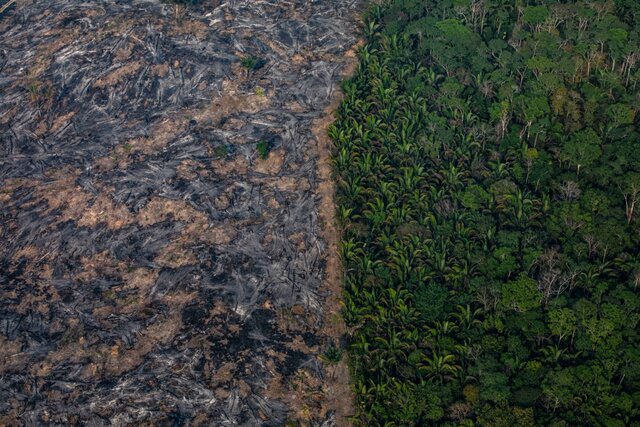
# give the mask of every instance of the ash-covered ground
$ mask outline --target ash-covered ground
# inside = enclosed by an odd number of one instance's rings
[[[19,0],[0,16],[0,425],[203,425],[226,426],[281,425],[344,425],[351,410],[346,366],[323,366],[321,354],[343,334],[338,315],[335,250],[327,144],[322,137],[328,109],[337,96],[337,84],[354,61],[359,4],[352,0],[292,0],[202,1],[186,6],[152,0]],[[248,73],[239,63],[246,55],[266,60],[264,67]]]

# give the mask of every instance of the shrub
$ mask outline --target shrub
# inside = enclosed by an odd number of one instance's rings
[[[266,60],[252,56],[247,56],[241,59],[241,66],[248,70],[249,71],[253,71],[257,70],[261,68],[266,64]]]
[[[257,143],[256,148],[257,151],[261,159],[267,159],[269,155],[270,149],[271,151],[271,144],[265,141],[261,141]]]
[[[225,157],[228,153],[228,147],[225,145],[220,145],[222,146],[217,146],[214,150],[214,154],[218,157]]]

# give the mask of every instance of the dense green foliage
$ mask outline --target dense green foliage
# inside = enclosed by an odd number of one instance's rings
[[[622,426],[640,422],[640,217],[640,136],[637,131],[640,7],[636,1],[450,0],[394,0],[371,9],[365,20],[366,44],[361,47],[356,75],[344,84],[345,97],[330,133],[336,146],[334,160],[338,183],[339,216],[343,227],[342,253],[345,270],[344,316],[351,333],[350,355],[359,410],[357,421],[363,425]]]

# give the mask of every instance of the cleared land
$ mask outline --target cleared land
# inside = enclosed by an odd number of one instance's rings
[[[341,337],[344,328],[336,313],[339,271],[335,248],[327,140],[323,138],[328,109],[338,96],[336,85],[355,62],[358,4],[350,0],[203,2],[187,7],[153,1],[99,1],[88,3],[57,0],[17,2],[0,19],[0,424],[279,425],[291,420],[306,425],[342,425],[352,412],[345,363],[324,367],[320,355]],[[239,64],[242,58],[251,56],[267,60],[262,68],[249,72]]]

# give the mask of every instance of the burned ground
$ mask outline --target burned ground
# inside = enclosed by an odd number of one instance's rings
[[[357,4],[351,0],[289,1],[202,1],[188,7],[151,0],[79,2],[68,0],[17,2],[0,17],[0,367],[0,425],[281,425],[290,420],[305,425],[343,425],[351,411],[344,365],[325,368],[319,356],[330,343],[339,339],[343,329],[337,317],[335,244],[326,143],[320,135],[340,78],[353,65]],[[260,70],[246,71],[239,60],[250,55],[268,61]],[[263,141],[271,152],[262,160],[257,146]]]

